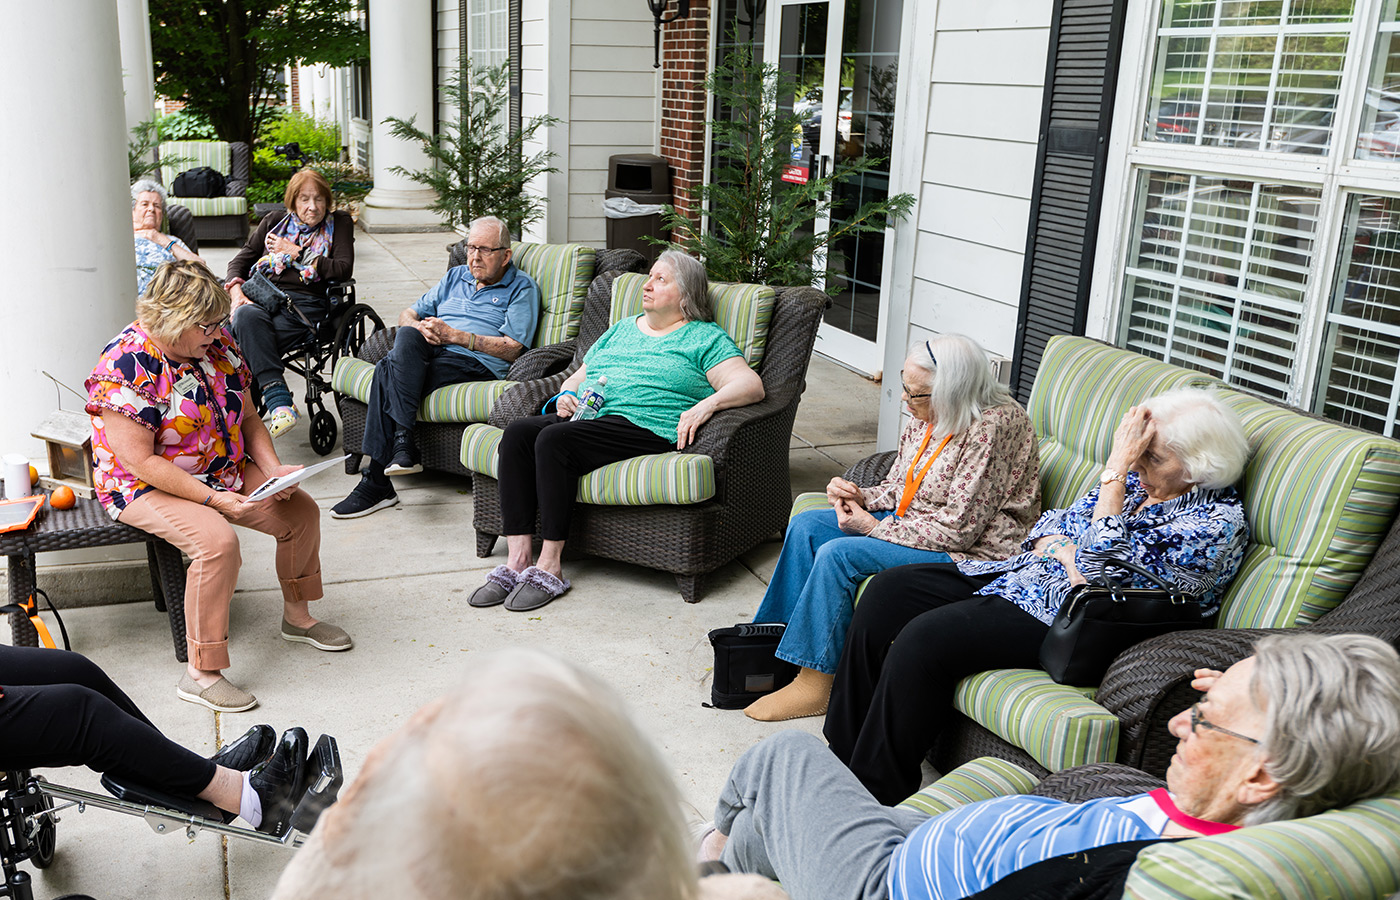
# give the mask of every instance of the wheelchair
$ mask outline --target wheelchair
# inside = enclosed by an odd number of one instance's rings
[[[108,810],[143,819],[156,834],[182,834],[191,842],[204,830],[233,838],[294,849],[303,844],[323,811],[336,801],[344,779],[336,739],[323,733],[308,756],[307,785],[293,813],[286,834],[276,838],[247,827],[225,824],[223,811],[202,800],[172,795],[105,774],[100,781],[110,796],[52,783],[26,770],[0,771],[0,897],[16,900],[33,900],[32,876],[18,867],[26,862],[41,870],[49,867],[55,859],[59,813],[75,807],[80,814],[91,808]]]
[[[309,440],[312,448],[319,456],[326,456],[335,448],[338,437],[338,423],[333,414],[327,410],[324,396],[331,391],[331,376],[336,360],[343,356],[354,357],[372,333],[385,327],[381,318],[369,305],[355,302],[354,283],[352,279],[344,282],[331,282],[328,286],[329,311],[313,334],[308,334],[301,344],[291,348],[282,355],[282,363],[286,369],[299,375],[305,380],[306,390],[304,401],[308,416]],[[253,395],[259,415],[265,415],[268,411],[256,384]]]

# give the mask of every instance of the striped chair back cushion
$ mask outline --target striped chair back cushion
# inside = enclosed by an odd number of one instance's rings
[[[206,166],[214,169],[227,176],[231,171],[231,152],[229,143],[221,141],[180,141],[162,143],[159,147],[159,154],[161,161],[161,179],[167,190],[171,190],[175,179],[178,175],[191,169]],[[167,159],[177,160],[181,158],[192,160],[177,163],[178,168],[162,162]]]
[[[735,342],[750,367],[756,369],[760,366],[764,355],[767,334],[777,293],[771,287],[747,284],[712,283],[709,286],[708,294],[715,320]],[[610,317],[610,322],[615,323],[626,317],[635,316],[642,312],[642,288],[648,276],[632,273],[618,275],[614,281]]]
[[[541,298],[541,312],[532,348],[565,342],[577,336],[588,289],[595,271],[596,249],[580,244],[544,244],[514,241],[512,261],[518,268],[533,279],[539,287]]]
[[[1313,621],[1342,600],[1384,538],[1400,498],[1400,443],[1313,418],[1225,388],[1221,398],[1239,414],[1254,453],[1239,485],[1253,536],[1243,566],[1223,598],[1220,627],[1288,627]],[[1048,344],[1027,409],[1040,437],[1042,491],[1044,508],[1064,507],[1093,486],[1111,447],[1114,426],[1128,408],[1143,399],[1180,386],[1224,386],[1217,379],[1084,338],[1056,336]]]

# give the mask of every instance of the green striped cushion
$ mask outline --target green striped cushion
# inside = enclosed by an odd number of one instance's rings
[[[1140,900],[1216,900],[1220,898],[1271,898],[1295,900],[1382,898],[1400,890],[1400,792],[1304,819],[1250,827],[1225,835],[1159,844],[1143,850],[1129,875],[1123,896]]]
[[[713,462],[710,457],[696,454],[667,453],[635,457],[602,467],[580,478],[576,499],[580,502],[602,505],[690,504],[709,500],[715,493]],[[498,477],[498,451],[502,430],[487,424],[471,424],[464,430],[460,461],[470,471]]]
[[[187,207],[193,215],[202,217],[207,216],[217,216],[246,215],[248,208],[246,198],[241,196],[206,198],[189,198],[170,196],[170,204]]]
[[[1387,533],[1400,493],[1400,443],[1310,418],[1230,390],[1221,396],[1240,416],[1255,452],[1240,487],[1252,533],[1249,554],[1225,597],[1219,626],[1232,628],[1287,627],[1312,621],[1337,605],[1355,583]]]
[[[1043,509],[1066,508],[1094,486],[1111,449],[1113,432],[1123,413],[1143,399],[1178,387],[1220,385],[1221,381],[1084,338],[1057,336],[1050,339],[1035,378],[1027,409],[1038,436]]]
[[[464,467],[471,471],[487,475],[496,479],[498,472],[498,449],[503,433],[502,429],[486,424],[478,423],[468,425],[464,430],[461,446],[460,459]]]
[[[708,294],[715,320],[735,342],[750,367],[757,369],[762,361],[766,346],[767,333],[776,297],[775,291],[770,287],[745,284],[710,283]],[[626,317],[638,315],[642,312],[642,289],[647,276],[627,272],[614,279],[610,321],[614,323]]]
[[[1030,793],[1038,782],[1037,778],[1019,766],[1008,761],[991,757],[981,757],[962,765],[904,801],[899,806],[920,810],[930,815],[937,815],[957,807],[998,797]]]
[[[441,423],[465,423],[486,421],[493,406],[500,396],[518,382],[498,380],[454,384],[435,390],[424,399],[419,407],[418,418],[422,421]],[[367,404],[374,370],[373,364],[356,358],[343,357],[337,361],[332,377],[332,390]]]
[[[161,143],[158,151],[160,160],[186,160],[174,166],[161,164],[161,180],[168,190],[173,190],[174,179],[184,171],[205,166],[212,168],[227,176],[231,174],[231,150],[228,142],[220,141],[179,141]]]
[[[1051,771],[1091,762],[1113,761],[1116,757],[1119,728],[1118,718],[1090,699],[1096,688],[1079,688],[1056,684],[1044,671],[1028,669],[1003,669],[985,672],[963,679],[955,692],[955,707],[1000,737],[1025,750],[1031,757]]]
[[[521,271],[531,276],[540,289],[541,309],[537,331],[531,347],[538,347],[560,343],[577,336],[588,288],[595,270],[596,249],[579,244],[546,244],[514,242],[512,260]]]
[[[789,520],[804,512],[815,510],[831,509],[832,506],[825,493],[819,492],[806,492],[798,495],[795,499],[791,508]]]

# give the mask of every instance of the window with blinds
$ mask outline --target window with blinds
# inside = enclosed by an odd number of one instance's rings
[[[1137,226],[1135,245],[1126,273],[1121,345],[1178,365],[1211,373],[1263,395],[1283,399],[1289,395],[1298,336],[1313,260],[1320,194],[1316,189],[1162,171],[1139,172],[1135,219]]]
[[[1400,0],[1161,0],[1150,41],[1156,46],[1153,65],[1139,76],[1143,129],[1128,152],[1133,194],[1121,273],[1116,337],[1120,345],[1178,365],[1210,373],[1250,392],[1308,408],[1329,418],[1400,438],[1400,126]]]

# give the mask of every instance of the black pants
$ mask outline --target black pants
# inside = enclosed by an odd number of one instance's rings
[[[963,576],[952,562],[895,567],[874,577],[857,606],[838,667],[824,730],[832,751],[845,763],[875,797],[888,806],[899,803],[919,788],[922,759],[952,718],[954,688],[963,677],[992,668],[1038,667],[1038,653],[1048,627],[1002,597],[973,594],[996,577]]]
[[[0,645],[0,682],[4,692],[0,702],[0,767],[5,770],[82,765],[176,794],[193,797],[210,785],[217,765],[165,738],[101,669],[80,654],[65,651]]]
[[[423,398],[436,389],[457,383],[497,379],[496,375],[476,359],[429,342],[415,327],[399,327],[395,333],[395,343],[390,353],[376,364],[370,392],[362,451],[383,468],[391,459],[394,434],[398,428],[411,429],[415,425],[417,412]]]
[[[535,510],[539,509],[542,539],[562,541],[568,537],[570,515],[580,477],[602,466],[628,458],[674,450],[676,445],[620,416],[610,415],[579,423],[550,414],[517,420],[506,427],[499,449],[499,483],[505,535],[534,534]]]
[[[244,359],[258,384],[262,386],[275,382],[285,382],[282,355],[315,339],[315,332],[290,310],[282,309],[272,315],[254,302],[241,306],[233,312],[231,329]],[[319,327],[326,317],[328,301],[325,297],[307,293],[288,292],[294,304],[313,325]]]

